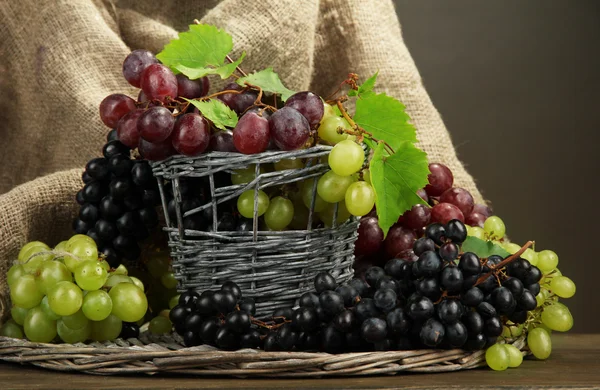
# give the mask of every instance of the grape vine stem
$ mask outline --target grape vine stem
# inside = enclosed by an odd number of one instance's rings
[[[509,256],[492,268],[491,271],[486,274],[481,276],[473,286],[476,286],[484,282],[484,281],[498,270],[502,269],[505,266],[521,256],[528,248],[535,243],[532,241],[528,241],[520,250]]]

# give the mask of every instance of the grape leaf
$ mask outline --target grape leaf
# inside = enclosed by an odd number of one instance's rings
[[[426,153],[420,150],[411,142],[398,143],[394,154],[388,156],[382,143],[378,143],[370,163],[371,181],[376,194],[376,206],[380,226],[386,236],[390,227],[397,222],[398,218],[405,212],[417,204],[427,204],[415,193],[426,185],[429,171]]]
[[[492,255],[499,255],[505,258],[511,254],[499,245],[491,241],[485,241],[478,238],[469,235],[462,245],[461,248],[463,252],[473,252],[478,256],[482,258],[486,258]]]
[[[213,69],[212,73],[220,75],[223,79],[229,77],[236,68],[232,64],[226,63],[226,57],[233,48],[233,41],[231,35],[215,26],[202,24],[195,25],[190,25],[189,31],[180,33],[177,39],[171,40],[156,57],[165,65],[176,71],[180,72],[191,78],[197,78],[210,73],[201,74],[209,69]],[[237,63],[241,62],[240,58]]]
[[[378,74],[377,71],[374,75],[369,78],[362,84],[358,86],[358,90],[353,90],[353,89],[348,92],[348,96],[357,96],[360,98],[366,98],[374,94],[373,89],[375,85]]]
[[[240,86],[245,86],[245,82],[260,87],[263,91],[280,94],[283,101],[287,100],[292,95],[295,93],[284,86],[277,73],[274,72],[272,68],[268,68],[248,75],[248,76],[238,78],[236,81]]]
[[[395,152],[405,141],[416,142],[416,131],[412,124],[408,123],[409,117],[406,113],[404,105],[394,98],[383,93],[379,94],[373,94],[356,101],[356,108],[353,120],[361,127],[370,133],[376,140],[385,140]]]
[[[241,63],[244,58],[246,54],[244,51],[238,60],[215,68],[208,67],[198,68],[191,68],[181,64],[175,65],[174,68],[185,75],[190,79],[194,80],[205,76],[211,74],[215,74],[219,75],[222,79],[226,79],[234,73],[237,66]]]
[[[192,100],[184,98],[187,101],[197,107],[204,117],[212,122],[216,127],[224,130],[228,127],[232,128],[236,126],[238,119],[237,114],[221,101],[217,99],[199,100]]]

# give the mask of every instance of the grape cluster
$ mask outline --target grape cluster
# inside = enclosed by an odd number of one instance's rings
[[[143,160],[135,160],[131,158],[131,150],[117,139],[115,130],[108,132],[107,141],[103,148],[103,157],[95,158],[87,163],[82,178],[85,185],[76,195],[76,199],[80,206],[79,215],[73,222],[73,230],[79,234],[85,234],[94,239],[101,253],[105,256],[111,267],[117,267],[123,259],[136,260],[140,254],[138,242],[146,239],[158,223],[158,215],[155,207],[160,204],[160,196],[157,185],[148,162]]]

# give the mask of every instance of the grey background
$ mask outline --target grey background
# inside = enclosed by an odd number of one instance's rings
[[[486,199],[490,200],[496,214],[502,217],[512,240],[523,244],[529,239],[536,240],[536,250],[553,249],[559,254],[559,269],[577,283],[576,296],[566,301],[575,319],[574,332],[600,332],[599,276],[600,272],[600,231],[598,222],[600,203],[597,198],[600,176],[598,153],[600,126],[600,1],[568,0],[478,0],[395,0],[404,38],[419,69],[425,85],[453,138],[459,157],[476,180]]]

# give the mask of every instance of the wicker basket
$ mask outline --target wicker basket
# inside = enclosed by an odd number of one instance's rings
[[[389,374],[449,372],[485,366],[485,350],[471,352],[459,349],[445,350],[416,350],[335,354],[303,352],[266,352],[259,350],[222,351],[206,345],[189,348],[182,347],[177,336],[152,336],[143,332],[139,339],[118,339],[112,342],[85,344],[49,344],[35,343],[24,340],[0,337],[0,361],[30,364],[57,371],[80,372],[99,375],[150,374],[165,372],[199,376],[221,376],[299,378],[338,376],[359,376]],[[525,338],[521,337],[510,342],[527,355]]]
[[[353,277],[354,244],[358,222],[355,217],[336,227],[337,205],[333,216],[332,227],[312,229],[313,213],[317,180],[314,180],[313,199],[306,230],[275,231],[259,231],[256,210],[253,222],[253,231],[217,231],[217,205],[235,199],[243,192],[250,189],[261,190],[266,188],[288,184],[319,176],[328,170],[328,166],[319,160],[328,154],[332,147],[320,145],[310,148],[288,152],[284,151],[273,151],[252,155],[234,153],[212,152],[193,158],[177,156],[152,164],[154,175],[158,180],[165,216],[174,272],[181,290],[194,289],[199,291],[218,288],[225,280],[232,280],[242,288],[244,296],[254,298],[257,303],[257,318],[268,315],[278,308],[292,307],[298,297],[313,288],[313,279],[318,272],[329,271],[340,284],[346,282]],[[207,178],[210,186],[210,202],[183,213],[180,180],[183,178]],[[230,185],[220,188],[216,186],[215,175],[220,172],[231,173],[235,170],[243,169],[252,164],[256,164],[256,179],[246,184]],[[200,213],[212,207],[212,232],[184,229],[184,218]],[[307,162],[304,168],[262,173],[259,166],[283,160],[296,158]],[[176,205],[176,219],[171,218],[167,209],[167,185],[171,185]]]

